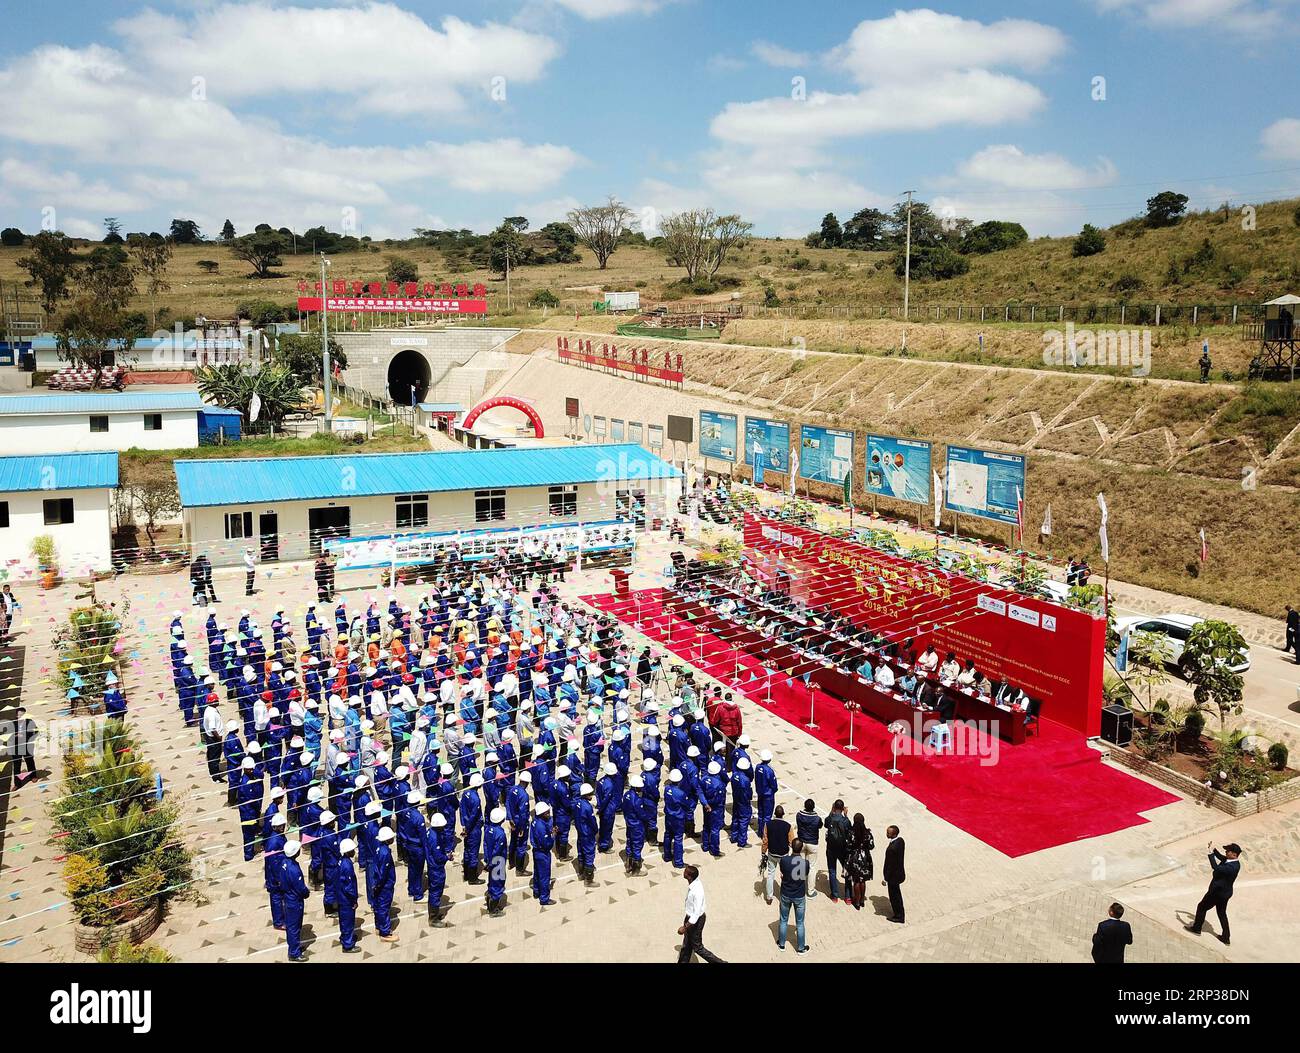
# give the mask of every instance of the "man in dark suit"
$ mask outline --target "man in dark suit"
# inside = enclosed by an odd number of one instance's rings
[[[1212,872],[1212,878],[1206,894],[1198,904],[1193,924],[1186,926],[1187,931],[1199,935],[1210,907],[1215,909],[1222,930],[1217,938],[1225,945],[1230,945],[1230,929],[1227,914],[1227,904],[1233,893],[1233,885],[1240,871],[1240,846],[1229,842],[1220,852],[1211,845],[1208,857]]]
[[[1095,963],[1102,964],[1114,963],[1121,964],[1125,962],[1125,947],[1134,943],[1130,925],[1122,920],[1124,908],[1119,902],[1111,903],[1108,918],[1100,923],[1093,937],[1092,944],[1092,958]]]
[[[1300,613],[1291,606],[1287,604],[1285,619],[1285,643],[1284,652],[1294,652],[1298,661],[1300,661],[1300,647],[1296,644],[1300,636]]]
[[[890,903],[893,914],[889,920],[896,923],[904,923],[905,919],[904,903],[901,892],[901,885],[906,879],[904,863],[905,843],[897,826],[892,825],[887,828],[886,833],[889,839],[884,858],[882,884],[887,886]]]

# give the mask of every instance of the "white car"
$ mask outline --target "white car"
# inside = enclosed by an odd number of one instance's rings
[[[1167,641],[1168,665],[1177,668],[1181,675],[1186,675],[1182,659],[1185,644],[1192,630],[1205,619],[1180,614],[1168,613],[1154,616],[1146,615],[1119,617],[1115,619],[1115,630],[1121,637],[1131,632],[1148,632],[1163,634]],[[1229,666],[1230,672],[1243,673],[1250,668],[1250,655],[1247,647],[1241,662]]]

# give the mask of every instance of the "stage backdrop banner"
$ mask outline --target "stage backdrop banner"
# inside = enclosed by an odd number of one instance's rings
[[[699,451],[701,456],[734,462],[737,460],[738,431],[738,415],[704,410],[700,410],[700,423]]]
[[[1026,493],[1025,479],[1026,461],[1024,456],[949,445],[947,449],[946,505],[951,511],[1015,525],[1019,520],[1018,503]]]
[[[841,485],[846,475],[852,470],[854,433],[850,431],[824,428],[805,424],[800,426],[800,453],[799,476],[808,480]]]
[[[813,530],[747,514],[744,527],[745,563],[755,576],[813,606],[829,606],[892,641],[913,640],[918,653],[931,642],[942,657],[951,650],[963,663],[968,658],[993,679],[1006,679],[1042,701],[1042,715],[1091,737],[1099,734],[1106,622],[1080,610],[1033,598]]]
[[[931,486],[931,444],[928,442],[868,434],[866,460],[866,490],[870,493],[914,503],[929,505]]]

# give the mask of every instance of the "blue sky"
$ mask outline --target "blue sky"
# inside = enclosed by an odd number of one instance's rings
[[[831,210],[844,219],[862,206],[888,207],[908,188],[949,214],[1020,220],[1036,236],[1121,221],[1159,189],[1178,188],[1199,207],[1300,195],[1300,78],[1294,56],[1298,0],[1058,0],[1054,3],[954,1],[930,7],[859,3],[788,4],[767,0],[485,0],[469,7],[430,3],[158,2],[152,5],[67,0],[59,5],[24,5],[7,19],[0,60],[0,222],[34,231],[46,217],[71,234],[95,236],[105,215],[119,216],[127,229],[162,230],[173,216],[193,217],[212,235],[228,217],[242,233],[260,220],[300,230],[319,223],[377,237],[404,236],[415,226],[490,228],[505,214],[525,214],[538,226],[612,193],[631,205],[650,234],[659,216],[696,205],[742,213],[763,234],[803,234]]]

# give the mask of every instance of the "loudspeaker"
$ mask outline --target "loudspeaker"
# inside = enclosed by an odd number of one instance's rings
[[[1133,712],[1123,705],[1116,704],[1102,708],[1101,714],[1101,738],[1106,741],[1121,746],[1126,746],[1131,743],[1133,732]]]

